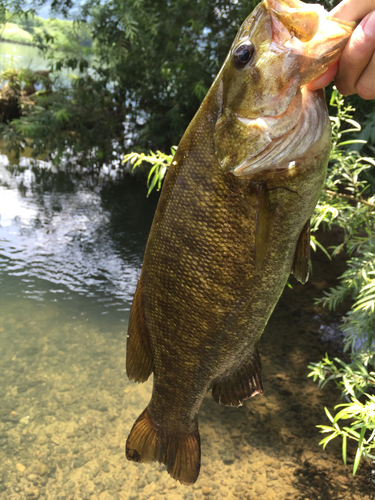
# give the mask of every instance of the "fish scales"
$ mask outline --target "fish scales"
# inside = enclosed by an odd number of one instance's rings
[[[165,464],[170,475],[184,484],[194,484],[200,471],[200,438],[198,430],[198,411],[206,393],[210,388],[215,402],[231,406],[241,406],[244,400],[263,392],[258,341],[292,271],[302,283],[307,280],[309,253],[309,221],[324,183],[330,147],[330,127],[323,92],[309,92],[303,85],[320,74],[338,57],[353,28],[330,20],[337,33],[316,37],[326,16],[325,10],[294,0],[264,0],[245,21],[235,39],[224,65],[184,135],[166,177],[150,233],[129,321],[127,353],[127,372],[130,379],[142,382],[154,373],[152,399],[133,427],[126,443],[127,459],[139,462],[158,461]],[[266,61],[273,63],[273,81],[269,83],[270,71]],[[317,58],[313,53],[318,45],[320,52]],[[295,30],[299,37],[293,32],[293,20],[297,19]]]

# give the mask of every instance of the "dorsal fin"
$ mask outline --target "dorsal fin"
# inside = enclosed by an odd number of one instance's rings
[[[309,274],[310,243],[310,220],[308,220],[303,228],[301,232],[298,240],[296,249],[292,268],[292,272],[298,281],[300,281],[303,285],[308,280]]]
[[[137,382],[145,382],[153,371],[153,358],[150,343],[149,334],[144,315],[142,284],[140,279],[135,293],[129,319],[127,346],[126,357],[126,370],[128,378]]]
[[[263,183],[258,186],[258,202],[256,218],[255,252],[255,268],[256,272],[259,272],[268,248],[271,234],[274,222],[275,212],[275,206],[270,201],[268,192],[264,183]]]

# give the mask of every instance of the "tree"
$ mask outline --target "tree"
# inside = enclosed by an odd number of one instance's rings
[[[97,147],[98,133],[91,134],[92,130],[100,129],[101,144],[107,143],[107,148],[100,147],[99,156],[105,161],[110,161],[109,151],[114,148],[121,152],[131,148],[145,149],[150,147],[168,151],[172,145],[178,143],[220,67],[242,20],[252,11],[256,1],[238,2],[234,0],[177,0],[166,2],[162,0],[129,0],[125,3],[120,0],[110,0],[104,3],[97,0],[84,3],[77,22],[89,26],[92,36],[94,48],[78,53],[74,50],[57,53],[52,43],[45,53],[55,70],[67,68],[80,70],[80,74],[69,86],[65,86],[63,94],[68,98],[64,102],[56,95],[55,109],[69,107],[69,119],[50,132],[54,135],[64,133],[67,149],[86,150],[85,158],[89,157],[90,148]],[[32,125],[38,123],[41,117],[40,108],[30,108],[30,114],[23,117],[24,131],[30,133],[33,141],[39,136],[37,153],[41,153],[42,145],[47,150],[51,144],[38,135],[41,129],[33,129]],[[71,4],[54,2],[55,8],[66,9]],[[46,110],[50,110],[53,95],[48,103],[38,101]],[[90,123],[84,120],[90,113]]]
[[[24,0],[3,0],[0,4],[0,39],[1,37],[7,22],[11,22],[13,18],[22,17],[26,19],[30,16],[35,15],[35,9],[31,8],[28,3]]]
[[[68,84],[60,85],[58,93],[50,95],[48,100],[37,99],[37,104],[50,113],[52,109],[67,120],[54,122],[57,127],[49,129],[53,142],[38,125],[42,115],[41,108],[31,107],[23,117],[23,132],[35,145],[35,155],[48,152],[58,138],[65,152],[79,153],[80,160],[93,162],[93,153],[98,162],[112,162],[112,151],[119,155],[132,150],[145,151],[153,148],[169,153],[170,147],[178,143],[223,62],[240,24],[253,9],[258,0],[239,1],[234,0],[128,0],[86,1],[82,3],[75,23],[77,34],[70,37],[71,43],[58,50],[52,39],[38,40],[56,73],[63,68],[79,70],[79,75]],[[66,15],[74,6],[71,0],[53,0],[51,8]],[[79,35],[81,26],[91,33],[92,46]],[[331,8],[331,0],[326,0],[326,7]],[[36,0],[40,5],[44,0]],[[56,161],[62,156],[57,154]],[[62,112],[68,108],[68,114]]]

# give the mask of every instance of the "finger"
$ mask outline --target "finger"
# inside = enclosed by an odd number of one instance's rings
[[[339,69],[338,73],[335,79],[335,83],[339,91],[344,95],[350,95],[357,92],[356,88],[357,82],[368,64],[370,63],[375,49],[375,11],[363,19],[354,31],[347,45],[344,50],[340,60]],[[372,81],[372,86],[375,84]]]
[[[307,83],[307,88],[312,91],[315,90],[326,87],[334,78],[338,71],[339,66],[339,62],[337,61],[331,65],[324,74],[319,77],[308,84]]]
[[[375,55],[373,55],[371,60],[357,82],[356,87],[356,91],[360,97],[366,100],[375,99]]]
[[[375,9],[375,0],[344,0],[338,4],[330,13],[334,17],[347,21],[359,21],[369,13]]]

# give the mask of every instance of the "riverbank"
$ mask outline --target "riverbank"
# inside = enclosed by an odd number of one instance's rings
[[[25,46],[38,48],[36,44],[32,43],[24,42],[20,41],[16,41],[0,37],[0,43],[7,43],[12,44],[21,45]]]

